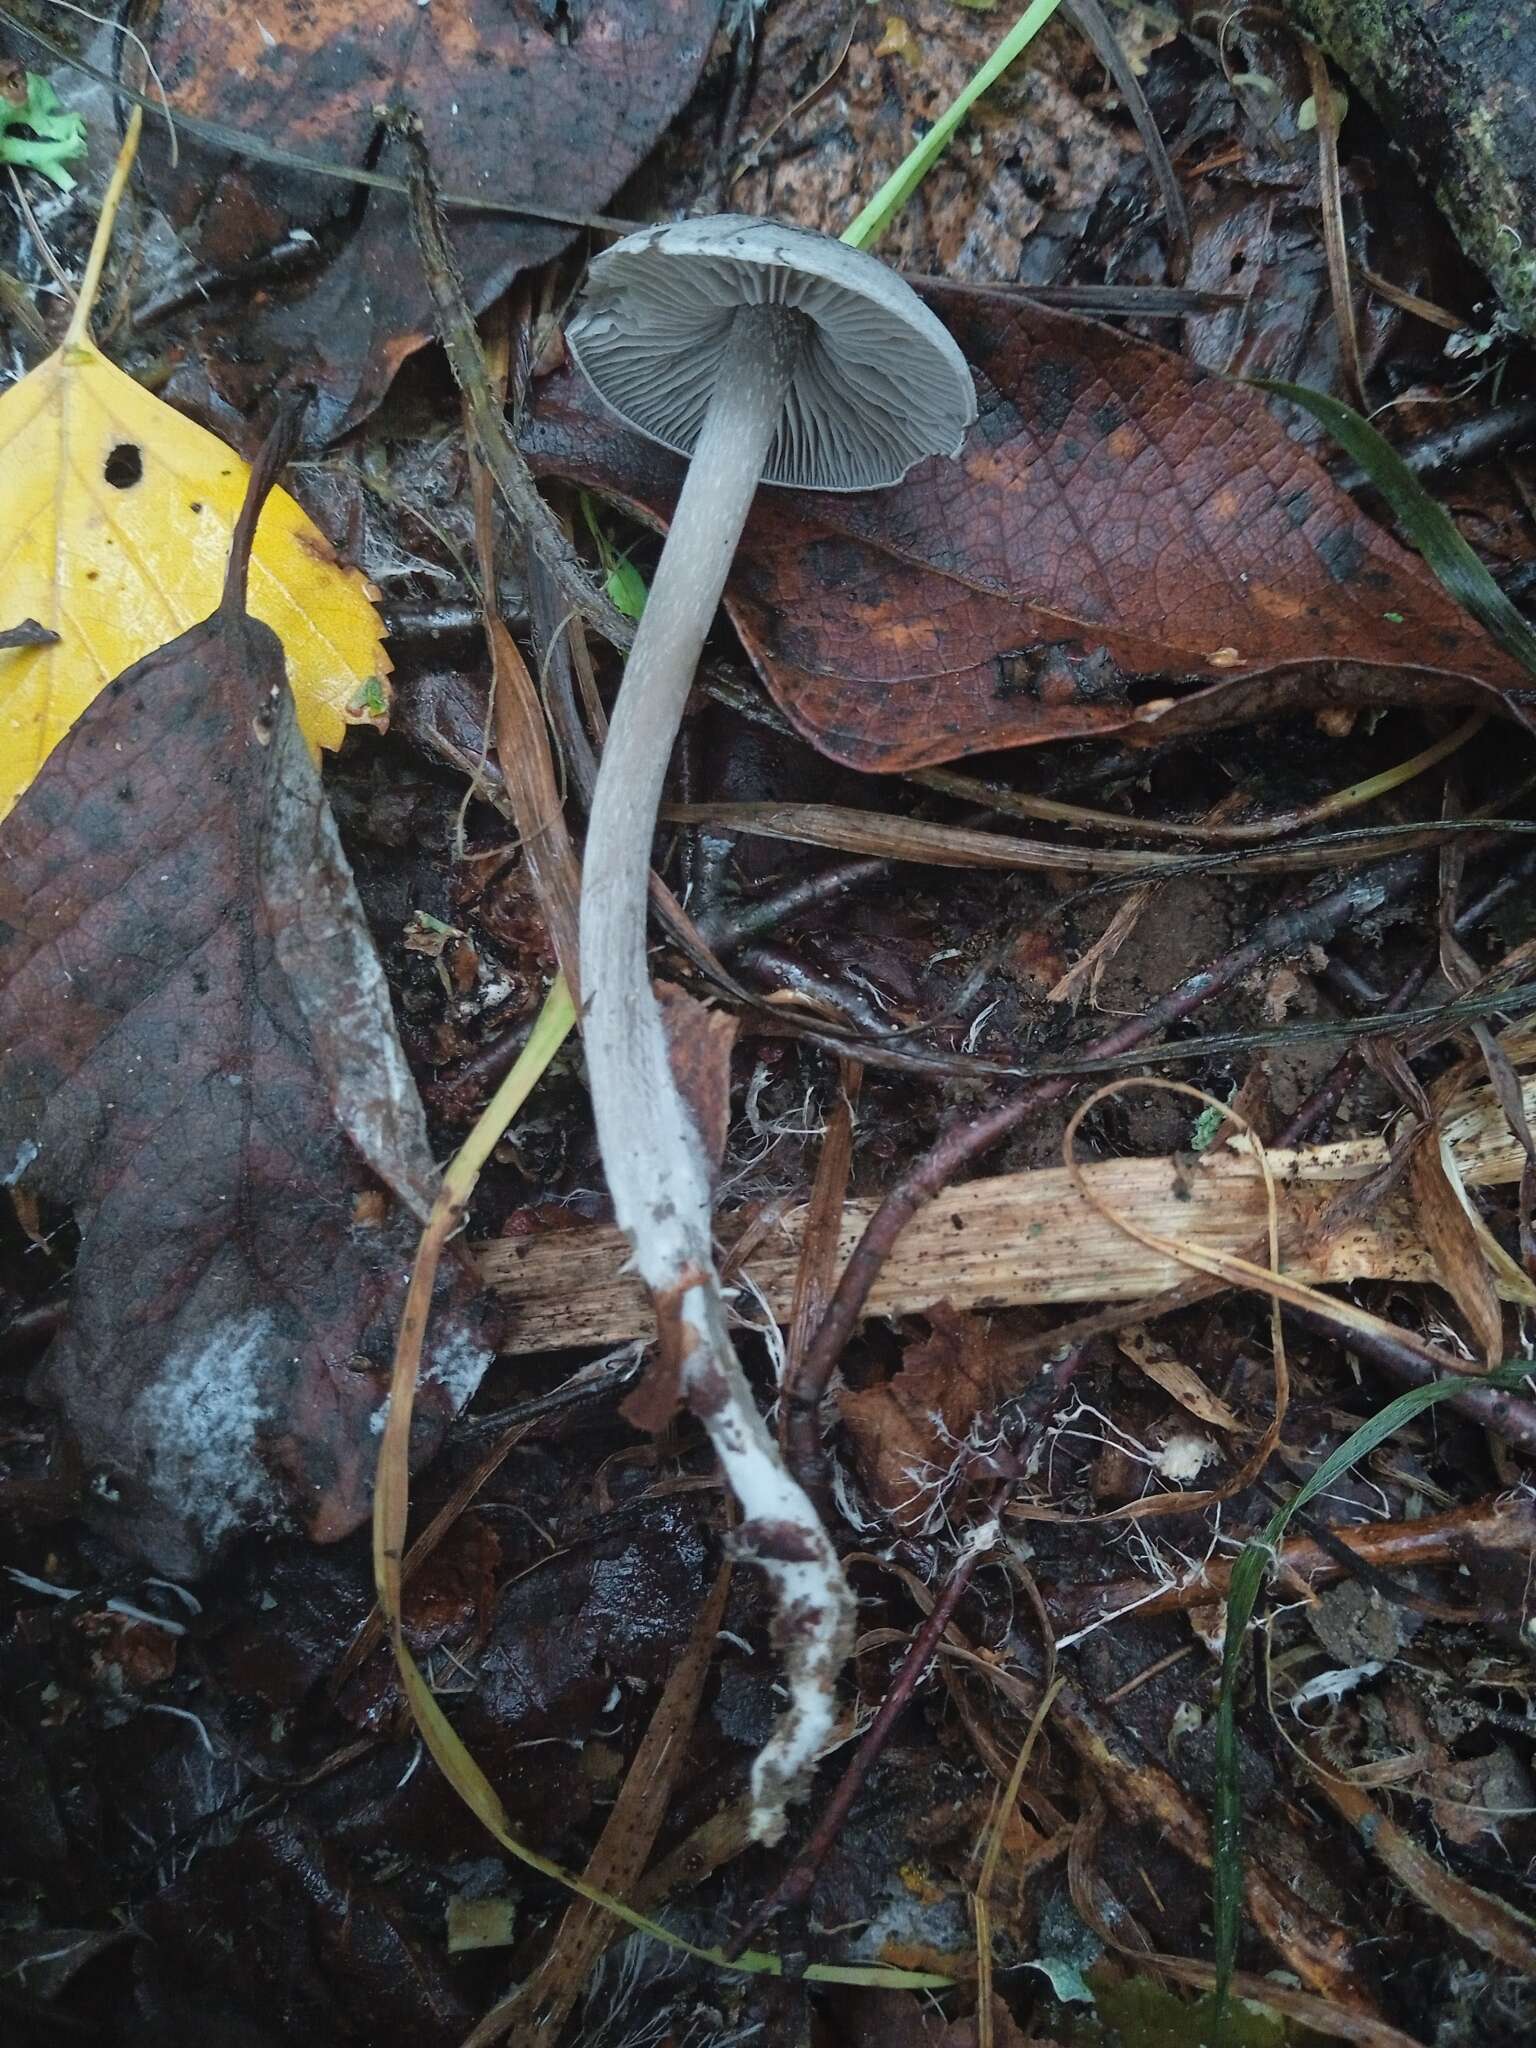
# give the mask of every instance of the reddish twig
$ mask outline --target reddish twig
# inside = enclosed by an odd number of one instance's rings
[[[1514,1552],[1528,1548],[1536,1531],[1536,1512],[1525,1497],[1500,1495],[1412,1521],[1340,1526],[1286,1541],[1277,1554],[1277,1570],[1292,1584],[1319,1585],[1333,1582],[1347,1569],[1343,1559],[1330,1555],[1321,1538],[1330,1534],[1350,1555],[1348,1569],[1392,1567],[1399,1570],[1463,1560],[1469,1550]],[[1061,1632],[1077,1631],[1133,1610],[1143,1620],[1225,1600],[1234,1561],[1211,1557],[1176,1583],[1163,1586],[1139,1577],[1092,1584],[1056,1583],[1043,1588],[1048,1609]]]
[[[1400,1344],[1383,1334],[1352,1328],[1342,1330],[1324,1315],[1282,1302],[1284,1316],[1316,1334],[1344,1344],[1406,1386],[1427,1385],[1442,1376],[1434,1361],[1406,1339]],[[1445,1405],[1529,1455],[1536,1455],[1536,1404],[1512,1392],[1483,1386],[1469,1386],[1448,1397]],[[1460,1361],[1447,1357],[1445,1365],[1454,1370]]]

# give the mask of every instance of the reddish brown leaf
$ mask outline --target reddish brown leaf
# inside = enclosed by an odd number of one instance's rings
[[[936,1488],[963,1454],[963,1442],[975,1419],[991,1410],[1012,1383],[989,1335],[985,1316],[960,1313],[943,1302],[925,1311],[931,1335],[908,1349],[901,1367],[892,1380],[863,1389],[844,1389],[839,1397],[839,1412],[854,1444],[870,1496],[901,1525],[920,1525],[936,1499]]]
[[[104,691],[56,751],[0,831],[0,1172],[51,1202],[73,1205],[81,1241],[68,1322],[41,1369],[99,1479],[97,1512],[116,1539],[182,1572],[244,1526],[296,1520],[322,1541],[341,1537],[367,1513],[378,1417],[411,1250],[435,1177],[422,1114],[350,873],[293,712],[277,637],[245,614],[239,589],[213,617],[127,671]],[[425,1450],[474,1386],[490,1355],[457,1275],[445,1285],[423,1392]]]
[[[710,1008],[674,983],[663,982],[656,985],[675,1083],[694,1117],[706,1154],[716,1172],[724,1156],[730,1119],[730,1060],[740,1021],[730,1012]]]
[[[1165,350],[1080,317],[954,291],[933,298],[975,368],[981,414],[959,462],[929,461],[892,491],[847,496],[763,492],[738,552],[727,601],[744,641],[783,710],[821,751],[862,769],[892,772],[991,749],[1144,725],[1188,730],[1288,707],[1303,698],[1296,670],[1351,663],[1349,694],[1425,698],[1530,687],[1524,672],[1449,600],[1429,570],[1360,512],[1252,389],[1212,377]],[[668,516],[680,476],[677,461],[620,427],[572,369],[543,385],[526,443],[533,466],[599,488],[657,523]],[[1127,687],[1126,675],[1165,675],[1206,687],[1154,700]],[[1306,683],[1307,694],[1340,688],[1333,670]]]
[[[570,9],[527,0],[263,0],[163,0],[145,33],[172,107],[320,160],[403,174],[398,148],[389,145],[374,163],[382,107],[418,114],[443,189],[583,213],[599,208],[643,159],[693,90],[719,20],[720,0],[588,0]],[[431,335],[430,302],[413,255],[403,197],[237,158],[182,135],[177,167],[147,134],[144,151],[156,196],[203,260],[224,271],[258,262],[298,231],[316,241],[318,265],[294,285],[237,301],[238,319],[223,333],[202,329],[214,382],[237,404],[266,390],[277,374],[320,386],[319,426],[330,435],[358,422],[380,399],[396,367]],[[512,216],[458,214],[455,244],[475,311],[492,302],[518,274],[559,254],[572,230]],[[329,261],[319,253],[342,237]]]

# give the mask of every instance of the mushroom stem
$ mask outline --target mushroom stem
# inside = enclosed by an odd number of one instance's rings
[[[852,1604],[836,1555],[809,1499],[788,1472],[755,1404],[730,1338],[712,1247],[710,1162],[696,1120],[677,1087],[647,963],[647,904],[651,847],[667,766],[708,629],[779,421],[804,332],[802,316],[782,307],[762,304],[737,310],[712,397],[618,693],[594,795],[584,858],[580,930],[586,1063],[602,1158],[618,1222],[632,1240],[636,1268],[656,1299],[664,1346],[679,1356],[679,1391],[703,1421],[744,1517],[737,1544],[775,1579],[791,1700],[754,1770],[754,1834],[771,1840],[835,1724],[833,1689],[851,1630]]]

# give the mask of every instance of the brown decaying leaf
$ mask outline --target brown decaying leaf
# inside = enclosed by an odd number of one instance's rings
[[[598,208],[644,158],[693,90],[719,20],[719,0],[592,0],[572,18],[528,0],[277,0],[165,0],[142,26],[172,107],[319,159],[353,166],[371,163],[383,108],[407,108],[419,118],[444,188],[582,213]],[[144,151],[155,196],[202,260],[226,272],[262,259],[298,230],[326,249],[344,229],[339,249],[298,284],[239,300],[239,319],[223,332],[202,328],[216,384],[236,403],[267,390],[275,376],[313,381],[320,389],[315,428],[329,437],[360,421],[378,402],[399,364],[430,337],[431,310],[418,266],[410,260],[404,200],[394,193],[369,191],[351,228],[357,187],[232,157],[183,135],[174,169],[160,140]],[[461,215],[454,241],[475,310],[485,308],[521,272],[550,260],[570,242],[572,230],[536,220]],[[374,168],[401,176],[401,150],[389,143]]]
[[[891,1380],[861,1389],[843,1388],[838,1399],[839,1413],[857,1452],[860,1469],[873,1501],[899,1526],[918,1526],[934,1503],[936,1482],[953,1467],[975,1417],[990,1413],[1017,1380],[1005,1353],[990,1335],[986,1317],[958,1313],[945,1302],[926,1308],[930,1336],[907,1347],[901,1367]]]
[[[280,642],[244,610],[244,565],[263,484],[254,482],[219,611],[112,682],[61,743],[0,833],[0,1161],[8,1179],[73,1210],[82,1235],[68,1322],[40,1371],[101,1479],[96,1511],[118,1540],[176,1571],[193,1570],[242,1527],[295,1519],[320,1541],[342,1537],[366,1514],[379,1410],[412,1241],[435,1177],[421,1107],[394,1028],[385,981],[286,685]],[[490,1356],[461,1271],[445,1286],[425,1400],[424,1451],[473,1388]],[[382,1180],[399,1199],[382,1221],[368,1220]]]
[[[1190,731],[1300,702],[1304,680],[1276,672],[1346,662],[1363,672],[1349,686],[1361,695],[1423,698],[1529,686],[1529,677],[1447,598],[1428,569],[1366,518],[1251,389],[1214,378],[1167,351],[1077,316],[948,291],[932,301],[974,366],[981,414],[959,462],[926,462],[893,491],[843,496],[763,492],[738,551],[726,600],[743,640],[782,709],[819,750],[861,769],[893,772],[985,750],[1139,726]],[[675,459],[619,426],[572,368],[545,381],[524,434],[531,465],[605,493],[656,525],[669,516],[681,470]],[[1207,687],[1138,706],[1125,675],[1172,675]]]

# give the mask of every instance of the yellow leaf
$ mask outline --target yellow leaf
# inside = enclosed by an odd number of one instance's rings
[[[144,390],[83,338],[67,343],[0,397],[0,629],[30,617],[58,635],[57,644],[0,651],[0,816],[7,812],[55,745],[104,685],[134,662],[211,614],[218,601],[232,532],[249,473],[245,462],[217,438]],[[276,489],[262,515],[251,565],[250,609],[282,639],[302,728],[314,746],[337,747],[349,717],[379,724],[389,662],[381,647],[382,626],[360,573],[342,569],[327,542],[293,499]]]

